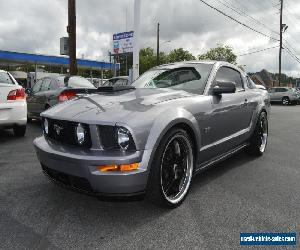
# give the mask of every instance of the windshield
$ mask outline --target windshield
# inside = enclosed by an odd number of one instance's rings
[[[11,78],[8,73],[4,72],[0,72],[0,83],[9,84],[13,85],[14,84],[15,84]]]
[[[194,65],[172,69],[156,69],[150,70],[146,72],[142,75],[134,82],[131,84],[137,88],[168,88],[172,89],[181,90],[194,93],[203,94],[205,86],[213,65],[211,64],[194,64]]]

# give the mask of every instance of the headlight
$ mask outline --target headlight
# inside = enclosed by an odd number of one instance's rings
[[[49,127],[48,120],[46,119],[44,119],[44,121],[43,125],[45,134],[48,135],[49,131]]]
[[[85,141],[86,138],[85,137],[86,132],[84,128],[80,122],[75,128],[77,142],[79,145],[83,145]]]
[[[121,149],[123,150],[127,150],[129,148],[130,142],[130,133],[126,128],[120,127],[118,130],[117,135],[118,133],[118,143]]]

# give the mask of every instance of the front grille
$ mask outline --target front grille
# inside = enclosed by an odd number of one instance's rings
[[[53,140],[57,141],[64,144],[78,146],[75,129],[77,123],[73,122],[60,120],[50,119],[47,118],[48,122],[49,132],[47,136],[48,137]],[[90,148],[92,145],[89,126],[86,124],[82,124],[86,132],[85,135],[85,142],[81,145],[80,146],[86,148]]]
[[[101,141],[102,145],[105,150],[110,150],[119,149],[117,135],[116,131],[116,127],[112,126],[107,126],[101,125],[103,126],[98,126],[100,133]]]
[[[46,167],[47,166],[42,166],[42,168],[44,172],[48,177],[54,181],[62,184],[65,186],[81,191],[86,193],[93,194],[94,192],[88,180],[84,178],[71,175],[60,172]]]

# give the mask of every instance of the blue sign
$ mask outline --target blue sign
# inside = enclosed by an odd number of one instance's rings
[[[296,245],[296,233],[292,232],[294,233],[240,233],[240,245],[249,245],[247,246],[254,245],[282,245],[280,246],[287,245]]]
[[[122,53],[129,53],[133,52],[133,38],[134,32],[132,31],[128,32],[126,32],[115,34],[113,36],[113,50],[115,54]]]

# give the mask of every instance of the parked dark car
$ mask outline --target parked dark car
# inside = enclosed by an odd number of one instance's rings
[[[270,105],[268,91],[257,89],[243,71],[236,66],[225,62],[201,61],[191,61],[159,66],[146,72],[129,86],[105,87],[97,89],[98,93],[81,96],[56,106],[42,113],[44,135],[34,140],[36,152],[44,172],[51,178],[69,187],[96,195],[121,196],[144,195],[157,204],[171,207],[175,207],[182,203],[190,188],[192,177],[211,166],[244,149],[253,155],[260,156],[265,152],[268,136],[268,120]]]
[[[110,79],[109,79],[102,84],[101,86],[105,87],[112,86],[125,86],[130,84],[129,79],[129,77],[127,76],[117,76],[119,77],[114,77]]]
[[[74,97],[79,94],[91,92],[96,89],[94,85],[86,79],[78,76],[57,76],[53,77],[46,77],[36,82],[36,84],[31,88],[26,90],[27,97],[28,117],[29,119],[34,118],[40,118],[40,113],[60,102],[68,100]]]

